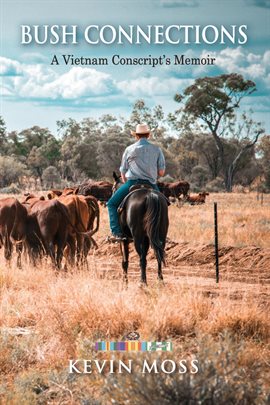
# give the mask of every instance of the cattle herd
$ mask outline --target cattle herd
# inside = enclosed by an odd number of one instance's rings
[[[28,257],[30,262],[35,266],[38,260],[45,255],[51,258],[52,264],[55,268],[60,268],[63,256],[67,257],[65,262],[71,265],[87,265],[87,256],[91,246],[97,246],[93,236],[99,229],[100,214],[99,203],[105,205],[112,194],[113,184],[105,181],[96,182],[88,181],[76,187],[65,188],[64,190],[50,190],[46,197],[38,197],[27,193],[21,201],[13,197],[0,199],[0,248],[4,247],[4,255],[7,261],[11,259],[13,250],[17,251],[17,266],[21,268],[21,258],[23,251]],[[182,200],[194,204],[201,204],[205,202],[205,197],[209,193],[201,193],[196,196],[189,196],[189,183],[185,181],[179,181],[174,183],[158,183],[161,192],[168,198],[180,201],[182,196]]]

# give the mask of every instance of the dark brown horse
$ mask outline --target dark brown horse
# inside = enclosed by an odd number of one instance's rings
[[[119,214],[119,222],[124,235],[128,238],[121,243],[122,265],[124,276],[124,281],[127,281],[127,275],[129,260],[129,243],[133,240],[137,252],[140,258],[141,280],[142,284],[147,284],[146,271],[147,260],[146,259],[150,245],[155,253],[158,264],[158,276],[159,280],[163,280],[162,269],[162,263],[165,263],[164,256],[167,232],[169,224],[168,215],[168,203],[163,194],[151,188],[140,188],[133,191],[126,199],[124,205]],[[121,180],[115,176],[115,189],[121,185]]]

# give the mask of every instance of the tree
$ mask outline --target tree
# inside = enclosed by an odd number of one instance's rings
[[[142,123],[147,123],[151,130],[151,134],[152,138],[161,141],[164,137],[166,130],[165,124],[164,113],[161,105],[158,105],[151,109],[145,104],[144,100],[140,99],[134,103],[133,108],[129,120],[125,122],[125,130],[129,133],[130,129],[134,130],[137,124]]]
[[[101,175],[101,176],[109,178],[112,177],[113,171],[118,171],[120,166],[122,155],[126,147],[132,143],[132,138],[124,133],[121,133],[120,129],[115,127],[113,131],[111,128],[103,139],[99,144],[97,154],[98,152],[97,160]]]
[[[43,183],[42,174],[47,165],[47,161],[45,157],[43,155],[41,149],[36,146],[34,146],[31,150],[27,159],[27,164],[33,175],[36,177],[37,176],[40,180],[42,186]]]
[[[6,128],[4,120],[2,116],[0,116],[0,155],[4,155],[6,151],[7,145],[7,137]]]
[[[223,173],[225,180],[226,190],[230,192],[232,188],[234,177],[241,159],[248,150],[254,147],[260,135],[264,132],[259,123],[256,123],[245,115],[242,116],[242,120],[237,127],[236,122],[236,110],[240,105],[241,100],[245,97],[252,94],[256,90],[255,83],[250,80],[246,80],[239,74],[233,73],[212,77],[207,77],[196,79],[194,84],[185,89],[183,95],[179,94],[175,94],[175,101],[184,103],[183,113],[185,118],[189,117],[203,123],[202,128],[207,128],[214,139]],[[225,146],[225,139],[228,134],[233,138],[242,137],[237,150],[233,155],[230,160],[226,159]],[[233,130],[237,132],[230,132]]]
[[[257,150],[259,154],[259,159],[264,177],[265,179],[265,185],[268,190],[270,190],[270,163],[269,165],[270,159],[270,135],[266,135],[261,138],[261,139],[259,144],[257,148]]]
[[[220,163],[218,152],[213,138],[208,136],[208,134],[196,134],[194,137],[194,141],[192,145],[192,150],[196,151],[199,161],[202,166],[207,166],[211,179],[215,179],[219,174],[221,168]]]
[[[86,118],[79,123],[73,120],[63,121],[61,123],[61,129],[64,140],[61,147],[61,158],[60,165],[63,178],[75,182],[79,181],[81,177],[96,178],[100,177],[100,173],[97,161],[97,150],[99,142],[102,140],[102,132],[100,127],[108,127],[110,126],[109,122],[114,122],[113,118],[108,115],[107,116],[103,116],[101,124],[97,120],[90,118]]]
[[[209,173],[206,167],[198,165],[193,167],[191,177],[190,179],[193,185],[195,185],[200,190],[205,187],[206,184],[208,180]]]
[[[52,188],[56,186],[54,185],[59,185],[61,181],[61,180],[58,169],[57,168],[53,166],[48,166],[43,172],[42,177],[43,181],[47,187],[51,187]]]
[[[27,169],[25,165],[16,159],[12,157],[4,156],[0,156],[0,188],[2,188],[8,186],[12,183],[20,183],[20,181],[21,177],[27,174]]]

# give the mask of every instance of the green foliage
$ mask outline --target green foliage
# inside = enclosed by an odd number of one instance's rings
[[[5,121],[4,121],[3,117],[0,116],[0,156],[4,154],[5,154],[7,146],[7,137]]]
[[[270,190],[270,140],[270,135],[266,135],[261,138],[261,139],[258,145],[257,150],[259,154],[259,164],[261,165],[262,173],[265,177],[264,186],[269,192]]]
[[[209,178],[209,173],[206,167],[199,165],[193,167],[191,175],[191,181],[196,187],[196,188],[200,189],[204,188]]]
[[[242,98],[255,90],[254,83],[245,79],[240,75],[232,74],[197,79],[192,86],[188,87],[182,95],[175,98],[182,103],[181,108],[165,116],[162,106],[158,105],[151,108],[141,99],[135,102],[129,117],[120,119],[110,114],[103,115],[99,118],[88,117],[79,122],[71,118],[57,122],[57,137],[46,128],[35,126],[19,131],[7,132],[4,120],[0,116],[0,155],[6,159],[0,162],[0,187],[7,187],[12,183],[18,183],[27,188],[27,181],[36,187],[55,184],[76,184],[88,179],[104,179],[111,180],[111,175],[114,170],[118,170],[124,148],[135,141],[130,132],[139,122],[146,122],[151,129],[151,140],[162,148],[166,161],[166,174],[175,179],[185,179],[199,189],[210,183],[217,178],[222,178],[227,190],[231,190],[233,182],[248,187],[256,177],[263,175],[270,190],[269,177],[270,144],[269,137],[263,137],[255,153],[254,146],[262,132],[260,125],[254,122],[249,113],[236,117],[235,112]],[[50,184],[50,175],[54,178]],[[50,167],[55,167],[50,174]]]
[[[59,185],[61,181],[61,179],[58,171],[56,167],[52,166],[48,166],[43,172],[42,177],[42,179],[46,187],[50,187],[52,188]]]
[[[204,123],[200,125],[202,130],[208,130],[215,144],[217,151],[217,160],[212,152],[210,158],[204,153],[208,164],[212,171],[214,178],[219,174],[219,165],[221,169],[221,173],[224,178],[227,191],[231,191],[236,174],[246,158],[247,152],[253,149],[260,136],[264,131],[259,123],[254,122],[249,114],[244,113],[241,117],[237,117],[236,112],[240,105],[241,100],[245,97],[250,95],[256,90],[255,83],[250,80],[245,80],[240,74],[233,73],[212,77],[197,78],[193,84],[185,89],[183,95],[176,94],[175,101],[184,104],[181,112],[183,116],[181,120],[170,117],[170,121],[174,127],[181,126],[187,130],[195,121]],[[232,152],[233,144],[238,146]],[[232,150],[227,154],[228,146]]]
[[[21,178],[22,176],[27,174],[27,169],[26,165],[22,163],[13,157],[5,156],[0,156],[0,188],[6,187],[12,183],[20,183]]]
[[[224,183],[224,179],[220,177],[216,177],[216,178],[212,180],[207,183],[205,189],[209,192],[217,192],[224,191],[225,186]]]
[[[8,186],[0,189],[0,194],[20,194],[22,190],[16,185],[16,184],[12,183]]]

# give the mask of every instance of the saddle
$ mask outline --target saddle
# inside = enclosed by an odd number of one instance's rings
[[[168,199],[160,192],[156,190],[154,190],[152,186],[148,184],[134,184],[136,185],[132,185],[129,189],[129,194],[127,194],[120,204],[117,210],[118,214],[120,214],[125,208],[127,201],[132,194],[137,191],[142,190],[149,189],[153,189],[155,192],[160,194],[166,200],[168,207],[170,204],[170,203]]]
[[[129,189],[129,193],[136,190],[141,189],[153,189],[153,187],[149,184],[136,184],[132,185]]]

